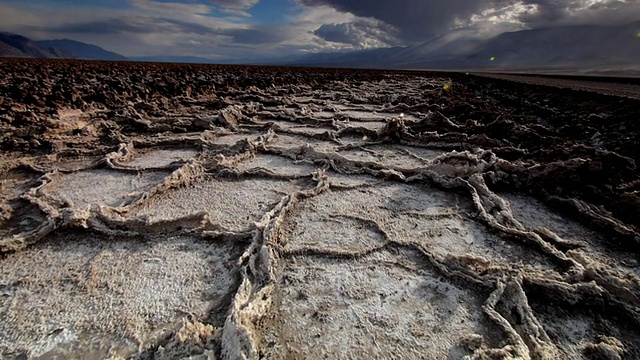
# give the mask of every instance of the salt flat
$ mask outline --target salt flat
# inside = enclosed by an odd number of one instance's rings
[[[620,125],[637,132],[627,118],[637,100],[622,98],[617,109],[610,108],[608,97],[502,83],[498,80],[457,74],[401,73],[331,69],[297,70],[251,68],[242,74],[225,68],[195,66],[191,95],[180,92],[180,86],[152,89],[158,102],[104,100],[83,108],[68,103],[54,123],[70,122],[42,133],[23,137],[19,123],[0,122],[12,140],[3,142],[0,190],[0,359],[175,359],[633,359],[640,358],[640,286],[637,154],[630,139],[620,135]],[[116,83],[182,69],[179,65],[126,65],[121,66]],[[97,72],[101,64],[77,62],[84,72]],[[53,113],[34,106],[32,114],[46,120]],[[61,62],[45,65],[53,68],[68,66]],[[74,90],[83,100],[83,87]]]

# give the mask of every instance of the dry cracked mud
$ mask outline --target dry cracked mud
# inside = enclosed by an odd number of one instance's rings
[[[640,99],[459,74],[328,69],[308,69],[59,61],[0,60],[0,359],[377,359],[640,359],[640,179],[636,165],[640,159]]]

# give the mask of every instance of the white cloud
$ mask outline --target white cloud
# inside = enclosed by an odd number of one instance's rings
[[[420,43],[435,36],[445,34],[453,28],[479,29],[487,35],[501,31],[544,26],[554,26],[570,24],[598,24],[607,23],[611,24],[629,22],[640,19],[640,0],[392,0],[295,0],[310,7],[321,6],[330,6],[342,12],[349,13],[361,18],[374,18],[399,30],[398,37],[408,43],[416,42]],[[329,23],[340,24],[337,20]]]
[[[0,4],[0,29],[21,34],[36,39],[68,38],[97,45],[128,56],[182,55],[187,56],[201,56],[208,53],[212,57],[241,58],[259,56],[272,56],[287,55],[301,51],[316,51],[353,48],[349,45],[327,42],[312,33],[324,23],[331,20],[346,22],[357,19],[352,15],[339,12],[329,7],[300,8],[297,12],[285,15],[283,25],[258,25],[244,14],[242,9],[221,8],[211,5],[175,3],[161,3],[151,0],[130,0],[131,7],[127,9],[106,9],[99,11],[88,8],[73,8],[39,7],[20,4]],[[219,17],[220,12],[233,13],[231,17]]]
[[[336,24],[325,24],[316,29],[313,33],[323,39],[331,42],[351,45],[357,49],[363,49],[387,47],[396,46],[402,44],[396,37],[397,29],[374,19],[361,19],[351,22]]]
[[[213,7],[211,6],[200,4],[188,4],[176,2],[159,2],[151,0],[129,0],[132,7],[143,11],[147,14],[165,15],[184,19],[207,14],[213,12]]]
[[[538,4],[529,4],[519,1],[497,8],[489,8],[484,10],[478,14],[474,14],[465,22],[458,19],[454,24],[454,28],[462,28],[471,27],[487,35],[526,28],[526,24],[523,20],[528,16],[536,16],[539,12]]]
[[[342,51],[400,45],[402,43],[394,35],[398,32],[395,28],[375,19],[357,16],[349,12],[340,11],[330,6],[305,6],[299,5],[297,13],[287,16],[287,22],[286,31],[290,32],[292,36],[278,45],[277,49],[288,51],[295,48],[305,52]]]
[[[499,27],[509,23],[525,28],[531,28],[580,24],[621,24],[640,19],[640,3],[636,0],[631,1],[619,0],[521,0],[517,2],[502,0],[497,3],[507,3],[502,7],[494,7],[472,16],[471,22],[488,24],[493,21]]]
[[[236,8],[245,9],[253,7],[255,5],[261,1],[259,0],[208,0],[212,3],[219,6],[231,8]]]
[[[160,3],[150,0],[130,0],[130,9],[103,9],[99,12],[89,8],[63,8],[21,5],[0,4],[0,26],[2,30],[14,32],[36,39],[67,38],[94,44],[127,56],[141,56],[178,54],[183,55],[199,55],[204,52],[225,54],[231,57],[236,55],[227,48],[223,50],[219,45],[228,42],[229,36],[225,32],[249,28],[250,25],[213,17],[206,15],[216,10],[211,6],[198,4]]]
[[[220,13],[228,15],[243,17],[251,17],[251,14],[243,10],[234,8],[223,8],[219,9]]]

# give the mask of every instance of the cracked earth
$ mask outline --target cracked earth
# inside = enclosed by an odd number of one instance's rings
[[[155,359],[391,359],[640,359],[640,204],[638,99],[525,84],[460,74],[80,62],[2,60],[1,76],[0,257],[0,358]]]

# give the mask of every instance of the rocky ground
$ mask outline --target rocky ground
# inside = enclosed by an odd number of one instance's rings
[[[0,60],[0,358],[284,359],[347,358],[459,359],[640,359],[640,181],[637,164],[640,160],[640,101],[633,89],[617,95],[578,81],[549,88],[544,81],[444,73],[66,61]]]

